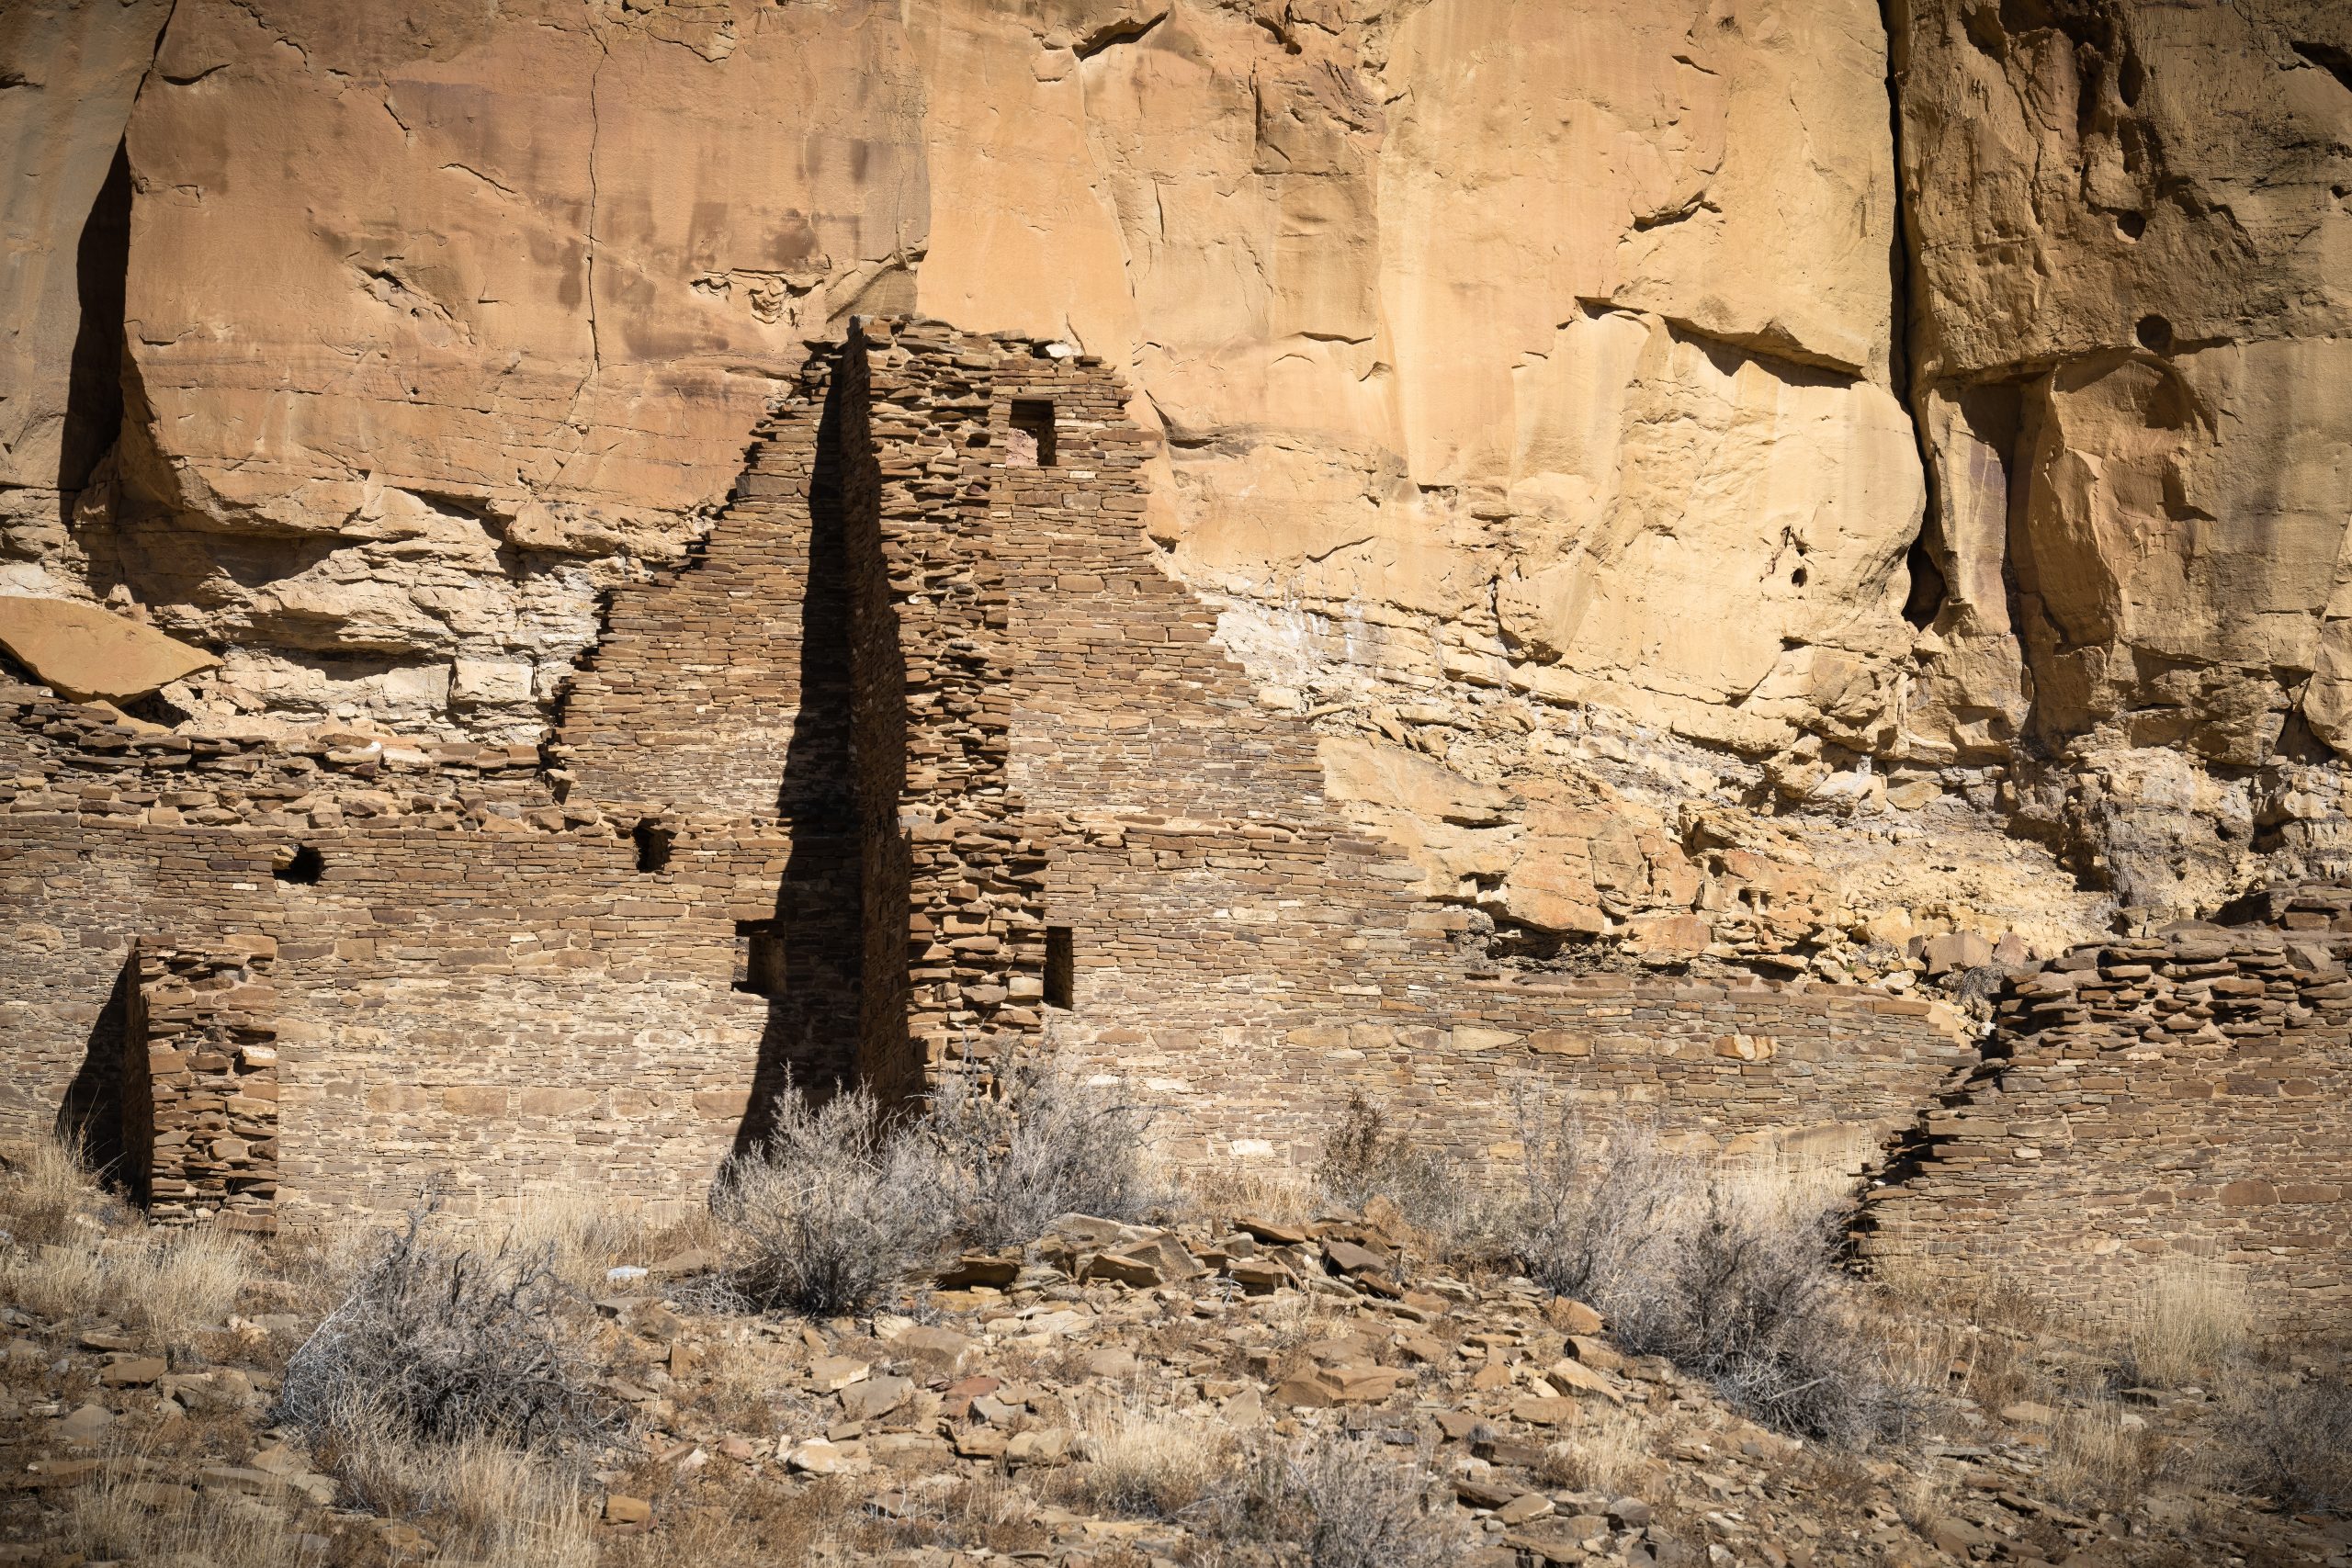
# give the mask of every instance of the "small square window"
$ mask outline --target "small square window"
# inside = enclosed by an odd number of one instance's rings
[[[1046,947],[1044,983],[1044,998],[1048,1006],[1065,1010],[1074,1009],[1074,939],[1072,927],[1049,925],[1046,930]]]
[[[1006,467],[1053,467],[1056,462],[1054,404],[1045,400],[1016,400],[1012,403],[1007,445]]]

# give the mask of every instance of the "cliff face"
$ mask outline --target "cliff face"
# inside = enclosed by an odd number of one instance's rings
[[[1211,602],[1265,705],[1312,717],[1337,802],[1411,850],[1427,884],[1514,952],[1596,940],[1645,953],[1883,972],[1908,937],[1951,928],[2055,942],[2121,905],[2211,904],[2280,854],[2327,871],[2342,824],[2337,744],[2352,745],[2352,590],[2343,586],[2352,414],[2334,367],[2352,271],[2352,17],[2320,0],[2200,9],[2074,0],[1757,0],[1563,7],[1549,0],[539,1],[383,8],[280,0],[228,7],[45,0],[0,23],[0,135],[11,164],[0,305],[0,592],[107,599],[223,660],[164,694],[193,724],[348,724],[530,742],[596,631],[600,592],[678,559],[729,490],[752,423],[817,337],[858,312],[916,310],[972,330],[1067,338],[1123,370],[1136,419],[1162,435],[1146,526],[1166,570]]]

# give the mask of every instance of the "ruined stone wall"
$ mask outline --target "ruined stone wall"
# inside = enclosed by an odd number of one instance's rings
[[[124,953],[135,941],[194,950],[228,938],[277,943],[279,1221],[301,1226],[341,1213],[397,1214],[436,1179],[461,1207],[583,1188],[656,1204],[693,1205],[744,1134],[754,1086],[773,1079],[783,1050],[769,998],[735,990],[738,922],[768,915],[793,847],[773,829],[681,834],[665,873],[641,874],[625,835],[388,826],[306,832],[322,863],[315,884],[277,879],[287,834],[256,827],[132,827],[54,810],[11,813],[0,871],[0,973],[34,979],[0,994],[0,1030],[11,1056],[0,1132],[15,1137],[48,1129],[63,1105],[110,1117],[116,1097],[90,1079],[113,1079],[124,1026],[105,1017]]]
[[[1457,942],[1463,915],[1418,896],[1418,870],[1330,812],[1308,722],[1264,709],[1218,644],[1216,616],[1163,571],[1141,527],[1148,438],[1125,420],[1118,380],[1089,357],[895,321],[820,356],[773,416],[697,564],[613,604],[609,637],[576,689],[549,771],[526,751],[329,733],[297,741],[175,734],[21,687],[1,694],[0,966],[42,980],[0,998],[13,1060],[0,1116],[10,1134],[47,1126],[89,1073],[124,954],[135,941],[191,952],[224,937],[277,942],[279,1218],[397,1213],[436,1179],[473,1204],[581,1187],[659,1204],[696,1202],[721,1159],[760,1135],[762,1105],[784,1082],[867,1076],[891,1089],[1040,1038],[1136,1085],[1180,1158],[1311,1155],[1339,1101],[1358,1087],[1394,1101],[1430,1136],[1469,1149],[1506,1137],[1510,1096],[1534,1079],[1603,1101],[1637,1101],[1725,1145],[1892,1128],[1972,1055],[1926,1005],[1823,987],[1719,990],[1657,986],[1507,987]],[[1018,462],[1013,403],[1051,402],[1050,463]],[[1044,994],[1049,931],[1071,933],[1071,996]],[[905,895],[872,872],[902,852]],[[878,1015],[901,1032],[878,1045],[864,1031]]]
[[[1897,1267],[1926,1265],[1945,1278],[2008,1279],[2075,1306],[2114,1305],[2149,1269],[2182,1258],[2218,1261],[2260,1286],[2267,1326],[2340,1325],[2352,1300],[2352,890],[2313,887],[2275,900],[2276,926],[2179,928],[2159,937],[2082,947],[2008,986],[1984,1066],[1897,1149],[1898,1162],[1866,1209],[1865,1251]]]
[[[1418,897],[1419,872],[1384,842],[1360,837],[1325,804],[1315,730],[1296,715],[1269,711],[1216,639],[1216,615],[1166,573],[1143,531],[1148,438],[1127,420],[1119,381],[1091,357],[915,322],[872,322],[861,345],[871,357],[885,477],[922,475],[933,491],[900,519],[924,530],[923,581],[898,573],[903,593],[967,605],[967,620],[933,646],[959,652],[936,706],[910,705],[910,750],[960,758],[993,742],[1006,749],[1005,807],[1047,852],[1041,924],[1067,931],[1076,964],[1070,1005],[1037,1008],[1047,1042],[1135,1084],[1182,1157],[1312,1156],[1335,1109],[1358,1088],[1399,1106],[1430,1137],[1467,1150],[1504,1142],[1519,1087],[1537,1082],[1603,1101],[1644,1102],[1671,1123],[1728,1145],[1786,1141],[1860,1146],[1909,1122],[1921,1098],[1974,1059],[1954,1019],[1918,1002],[1831,987],[1521,987],[1471,981],[1486,965],[1453,942],[1462,917]],[[1021,1012],[1035,975],[983,939],[927,949],[967,997],[1001,988]],[[956,802],[959,856],[991,842],[969,829],[998,813],[989,770],[971,766],[959,797],[951,763],[932,796]],[[1009,424],[1016,403],[1052,405],[1052,461],[1029,467]],[[993,865],[966,864],[966,885],[1012,888]],[[1008,689],[992,694],[971,679],[994,668]],[[910,799],[932,782],[910,774]]]

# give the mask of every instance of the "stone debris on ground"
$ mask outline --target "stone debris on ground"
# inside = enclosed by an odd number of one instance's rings
[[[1090,1480],[1120,1423],[1146,1422],[1238,1445],[1353,1440],[1419,1467],[1428,1519],[1459,1542],[1453,1561],[1498,1568],[1585,1564],[1829,1564],[2283,1562],[2352,1564],[2352,1526],[2210,1493],[2153,1494],[2121,1512],[2064,1506],[2053,1495],[2050,1432],[2074,1414],[2073,1395],[2017,1399],[1989,1410],[1956,1394],[1940,1434],[1885,1454],[1846,1454],[1758,1427],[1660,1358],[1627,1354],[1593,1308],[1512,1279],[1431,1266],[1392,1227],[1355,1215],[1291,1224],[1245,1215],[1158,1227],[1066,1215],[1027,1247],[955,1259],[886,1311],[823,1323],[710,1313],[695,1258],[596,1302],[607,1393],[629,1411],[626,1437],[595,1463],[581,1527],[608,1557],[641,1536],[650,1551],[709,1519],[801,1498],[833,1510],[833,1533],[806,1559],[944,1568],[1002,1560],[1080,1568],[1208,1562],[1213,1525],[1198,1507],[1133,1519],[1094,1506]],[[431,1521],[375,1517],[318,1469],[297,1434],[271,1426],[277,1382],[266,1367],[308,1327],[282,1314],[270,1332],[242,1317],[160,1356],[105,1322],[48,1323],[6,1306],[0,1435],[0,1563],[77,1563],[46,1546],[78,1492],[131,1476],[141,1506],[164,1515],[240,1497],[342,1551],[322,1561],[387,1564],[432,1560]],[[2143,1390],[2132,1419],[2172,1444],[2197,1444],[2207,1397]],[[1228,1562],[1305,1561],[1272,1551]]]

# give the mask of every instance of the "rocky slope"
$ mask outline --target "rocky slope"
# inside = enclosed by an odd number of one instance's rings
[[[1328,732],[1332,793],[1425,856],[1430,896],[1472,906],[1507,955],[1623,949],[1660,963],[1754,961],[1887,974],[1911,937],[1958,930],[2052,948],[2111,919],[2214,905],[2283,858],[2310,874],[2344,869],[2343,767],[2352,731],[2345,396],[2336,390],[2352,174],[2352,16],[2321,0],[2203,8],[2095,0],[1719,0],[1561,8],[1548,0],[527,1],[504,6],[35,0],[0,18],[0,141],[12,171],[0,288],[0,592],[103,600],[220,658],[164,695],[187,720],[536,742],[612,586],[675,561],[727,493],[757,412],[818,336],[861,310],[916,309],[967,327],[1066,337],[1121,366],[1160,446],[1149,530],[1170,571],[1211,600],[1266,702]]]
[[[149,1322],[147,1299],[102,1303],[58,1289],[0,1291],[0,1563],[72,1564],[102,1557],[226,1564],[381,1565],[471,1560],[561,1564],[868,1562],[929,1568],[1011,1560],[1075,1568],[1309,1562],[1303,1542],[1221,1525],[1211,1494],[1258,1452],[1340,1455],[1350,1506],[1387,1507],[1412,1533],[1391,1555],[1353,1556],[1338,1541],[1311,1561],[1568,1568],[1576,1563],[1815,1565],[2342,1563],[2352,1560],[2352,1526],[2249,1498],[2225,1485],[2231,1411],[2297,1385],[2296,1372],[2231,1367],[2229,1390],[2105,1387],[2111,1366],[1995,1310],[1963,1330],[1929,1314],[1883,1325],[1924,1360],[1949,1352],[1951,1399],[1918,1439],[1873,1456],[1795,1440],[1741,1417],[1707,1383],[1617,1349],[1591,1309],[1510,1279],[1458,1276],[1413,1258],[1376,1215],[1295,1224],[1219,1217],[1161,1230],[1069,1215],[1035,1246],[968,1261],[895,1310],[820,1323],[711,1314],[695,1252],[616,1269],[596,1303],[605,1392],[627,1412],[617,1442],[556,1494],[456,1486],[469,1506],[356,1487],[274,1418],[286,1354],[316,1325],[319,1261],[298,1251],[248,1258],[224,1320]]]

